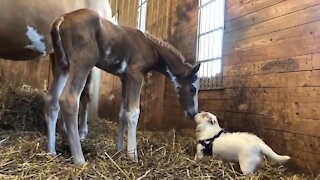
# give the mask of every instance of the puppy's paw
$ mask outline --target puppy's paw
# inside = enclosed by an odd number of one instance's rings
[[[199,154],[196,154],[194,160],[199,160],[203,158],[205,156],[201,153],[197,153]]]

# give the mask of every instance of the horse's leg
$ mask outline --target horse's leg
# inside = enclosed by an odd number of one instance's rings
[[[52,85],[52,86],[48,95],[46,98],[45,103],[45,108],[44,112],[47,125],[48,141],[48,152],[54,154],[56,154],[56,148],[55,150],[56,140],[55,134],[56,132],[56,124],[59,112],[59,107],[60,109],[59,102],[59,98],[62,92],[68,77],[68,74],[63,72],[61,68],[57,66],[57,63],[53,63],[53,67],[52,66],[54,77]],[[50,54],[50,58],[52,62],[54,61],[54,57]]]
[[[87,80],[84,88],[81,94],[80,103],[80,110],[79,114],[80,124],[79,131],[80,135],[80,139],[83,140],[85,139],[88,133],[88,105],[91,99],[91,95],[90,89],[92,82],[92,77],[91,72],[90,72],[87,78]],[[67,132],[65,124],[63,118],[58,124],[59,128],[63,131],[63,135],[66,136],[67,136]],[[49,56],[52,64],[52,70],[54,76],[55,74],[55,63],[53,54]]]
[[[125,91],[125,82],[122,80],[121,79],[122,85],[122,90],[121,105],[119,115],[119,128],[117,140],[117,150],[123,150],[124,148],[124,139],[125,123],[126,119],[125,118],[125,112],[124,105],[126,92]]]
[[[130,158],[134,161],[138,161],[137,151],[136,134],[136,130],[138,122],[140,111],[140,98],[141,88],[143,80],[143,75],[141,74],[133,74],[135,75],[125,77],[124,84],[125,82],[125,93],[124,110],[125,108],[124,116],[128,126],[128,137],[127,152]]]
[[[68,136],[69,144],[73,158],[73,162],[76,164],[81,164],[85,162],[81,146],[79,133],[78,126],[78,117],[79,107],[80,95],[85,85],[87,77],[90,71],[90,67],[86,64],[82,65],[80,61],[75,67],[70,64],[70,71],[69,76],[64,89],[62,93],[59,101],[61,109],[61,113],[66,125]]]
[[[79,127],[80,139],[83,140],[85,139],[88,133],[88,105],[91,99],[92,92],[91,94],[90,89],[92,82],[92,72],[90,72],[87,78],[85,86],[81,94],[80,101],[80,111],[79,113],[80,123]]]

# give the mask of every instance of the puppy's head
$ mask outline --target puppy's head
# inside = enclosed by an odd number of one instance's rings
[[[214,125],[214,124],[218,124],[218,122],[217,118],[214,114],[207,112],[199,112],[201,113],[197,113],[195,116],[195,120],[197,124],[206,123],[210,123]]]

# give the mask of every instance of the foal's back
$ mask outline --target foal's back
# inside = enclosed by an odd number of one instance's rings
[[[156,63],[156,56],[147,39],[141,31],[128,27],[120,26],[116,25],[101,17],[94,11],[87,9],[81,9],[64,15],[63,20],[59,28],[60,34],[64,48],[69,59],[73,59],[73,61],[85,61],[81,59],[85,59],[88,58],[88,52],[90,55],[90,59],[100,68],[110,73],[118,75],[125,72],[123,70],[124,62],[126,67],[133,64],[143,73],[148,70],[152,65]],[[53,26],[58,26],[59,24],[57,19]]]

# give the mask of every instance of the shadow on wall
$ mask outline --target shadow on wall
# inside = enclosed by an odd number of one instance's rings
[[[197,13],[193,13],[193,12],[198,10],[198,0],[193,0],[186,3],[179,3],[175,9],[172,11],[174,12],[173,17],[173,23],[171,29],[171,36],[170,43],[174,46],[181,51],[181,52],[186,58],[187,59],[195,59],[195,55],[197,36],[197,19],[198,21]],[[186,40],[185,41],[186,37],[191,38],[191,39]],[[191,63],[195,63],[193,62],[188,62]]]

